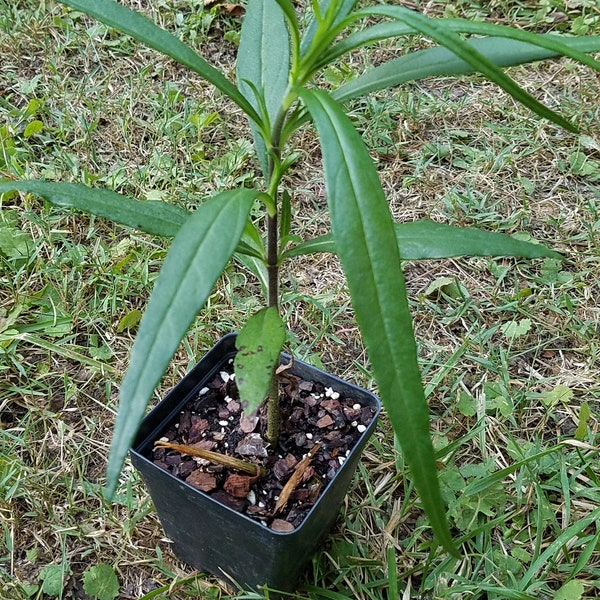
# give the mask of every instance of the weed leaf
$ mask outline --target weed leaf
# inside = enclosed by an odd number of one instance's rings
[[[325,93],[303,90],[300,95],[314,119],[321,143],[329,210],[337,249],[348,284],[357,320],[363,335],[383,403],[411,470],[414,482],[439,542],[450,552],[456,553],[448,528],[439,486],[434,452],[429,433],[429,415],[420,376],[411,319],[393,223],[386,199],[370,156],[360,137],[339,105]]]
[[[42,582],[42,591],[50,596],[60,596],[63,591],[65,570],[62,565],[49,564],[42,568],[39,574],[39,577]]]
[[[119,583],[115,571],[110,565],[104,564],[99,564],[89,568],[84,572],[83,579],[85,593],[99,600],[112,600],[119,595]]]
[[[213,288],[214,284],[231,257],[242,234],[251,207],[259,192],[252,190],[237,190],[222,193],[205,201],[187,221],[177,235],[167,256],[141,322],[131,355],[130,365],[121,386],[120,402],[107,470],[107,495],[113,495],[123,463],[151,395],[183,337]]]

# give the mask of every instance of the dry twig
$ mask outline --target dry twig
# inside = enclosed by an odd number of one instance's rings
[[[159,448],[163,448],[175,451],[184,454],[201,458],[208,461],[219,464],[229,468],[247,473],[254,476],[260,476],[264,475],[264,469],[256,464],[219,453],[191,446],[179,444],[175,444],[161,440],[157,440],[154,445]]]

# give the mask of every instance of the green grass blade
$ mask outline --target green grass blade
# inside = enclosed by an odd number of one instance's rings
[[[329,209],[338,252],[348,284],[356,317],[364,339],[382,400],[411,470],[413,479],[438,541],[450,552],[456,553],[448,527],[438,481],[434,452],[429,433],[429,413],[422,386],[411,319],[392,218],[374,166],[361,138],[339,105],[325,93],[301,90],[299,94],[313,117],[321,142]]]
[[[341,87],[333,93],[334,98],[341,102],[379,90],[434,76],[449,76],[460,75],[475,72],[473,66],[442,46],[439,46],[405,55],[377,67]],[[555,57],[559,53],[526,43],[498,37],[487,37],[467,40],[467,44],[500,67],[508,67]],[[596,37],[586,38],[561,38],[562,44],[582,52],[589,52],[600,49],[600,38]]]
[[[265,117],[269,122],[262,125],[262,130],[268,134],[279,110],[287,90],[289,77],[290,59],[290,44],[285,15],[278,3],[274,0],[249,0],[242,28],[237,61],[237,77],[240,90],[248,101],[259,114],[263,114],[262,106],[267,110]],[[267,174],[267,157],[265,145],[259,129],[253,126],[253,133],[263,173]]]
[[[140,13],[134,11],[112,0],[59,0],[64,4],[89,15],[117,30],[127,34],[148,46],[172,58],[181,64],[186,66],[214,85],[236,103],[253,120],[258,122],[258,115],[252,106],[235,86],[226,78],[222,72],[211,65],[192,49],[166,30],[159,27]]]
[[[600,508],[596,508],[586,516],[576,521],[566,529],[555,539],[550,543],[531,565],[520,580],[518,586],[525,591],[532,580],[539,580],[539,573],[545,564],[552,560],[552,558],[562,552],[567,544],[576,538],[587,528],[595,525],[600,517]]]
[[[81,210],[151,234],[170,237],[174,237],[190,215],[187,211],[174,205],[158,201],[140,200],[130,198],[109,190],[88,187],[82,184],[38,181],[7,181],[0,183],[0,193],[17,190],[38,195],[56,205]]]
[[[483,478],[475,480],[464,489],[463,496],[472,496],[483,492],[489,488],[502,482],[506,477],[529,463],[539,461],[544,457],[555,452],[562,450],[565,445],[568,445],[568,441],[564,441],[515,462],[507,467],[494,472]]]
[[[490,232],[474,228],[462,228],[426,220],[394,224],[400,256],[402,260],[418,260],[447,258],[461,256],[511,256],[529,258],[545,257],[563,259],[562,255],[538,243],[526,242],[498,232]],[[335,240],[330,233],[298,244],[285,252],[285,258],[320,252],[336,252]]]
[[[237,352],[234,364],[236,379],[244,412],[253,413],[265,399],[269,390],[271,380],[275,375],[275,370],[278,364],[281,350],[286,338],[285,326],[276,308],[270,307],[262,309],[250,317],[238,335],[236,342]]]
[[[258,192],[250,190],[237,190],[220,194],[205,201],[187,221],[174,240],[163,266],[140,325],[131,356],[130,365],[121,386],[120,401],[107,470],[107,494],[111,497],[116,488],[122,465],[145,411],[148,401],[185,333],[210,293],[215,282],[231,257],[242,234],[249,212]]]
[[[27,332],[24,332],[15,334],[14,338],[25,342],[66,358],[72,361],[80,363],[97,370],[102,373],[107,373],[116,374],[116,370],[110,365],[99,361],[83,354],[74,349],[71,345],[60,343],[51,342],[43,337]]]

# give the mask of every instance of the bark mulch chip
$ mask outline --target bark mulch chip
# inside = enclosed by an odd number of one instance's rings
[[[373,418],[374,411],[350,397],[344,398],[336,391],[317,382],[306,381],[287,373],[281,376],[279,389],[282,412],[281,432],[277,449],[273,453],[263,436],[266,430],[266,411],[263,406],[256,415],[244,415],[230,368],[222,372],[182,409],[178,417],[162,434],[161,440],[221,453],[255,463],[262,474],[253,476],[166,448],[155,448],[149,457],[159,466],[227,506],[248,516],[279,532],[291,531],[298,527],[324,488],[334,475]],[[277,505],[282,493],[286,500],[285,505]],[[296,472],[301,466],[303,473]]]

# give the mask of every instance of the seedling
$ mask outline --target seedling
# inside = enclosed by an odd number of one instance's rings
[[[502,67],[565,55],[600,72],[600,64],[586,53],[600,50],[600,38],[533,34],[509,27],[460,19],[432,19],[401,6],[383,4],[357,9],[355,0],[311,0],[300,19],[291,0],[248,0],[241,36],[237,64],[237,85],[177,38],[134,11],[111,0],[63,0],[66,5],[83,12],[171,57],[215,86],[241,109],[249,121],[262,176],[252,188],[226,190],[200,201],[194,213],[159,201],[142,201],[74,183],[11,181],[0,183],[0,193],[17,190],[38,194],[57,204],[86,211],[153,234],[175,237],[143,316],[121,389],[120,404],[107,472],[107,493],[115,492],[122,465],[151,396],[179,344],[233,256],[259,279],[265,291],[264,307],[251,316],[239,334],[235,369],[240,395],[250,413],[267,399],[269,411],[268,440],[276,439],[279,421],[275,371],[286,335],[279,309],[281,275],[291,258],[319,252],[335,252],[339,256],[380,395],[412,473],[413,479],[439,543],[454,551],[438,483],[427,408],[417,361],[417,353],[402,270],[402,260],[434,259],[460,255],[561,257],[551,249],[492,232],[458,228],[428,221],[394,223],[368,148],[344,111],[345,103],[374,91],[433,76],[448,76],[477,71],[536,113],[570,131],[577,130],[572,123],[531,96],[502,71]],[[293,234],[296,208],[295,193],[285,185],[292,170],[299,167],[293,144],[295,132],[312,124],[320,140],[331,233],[302,241]],[[318,75],[348,52],[365,49],[376,41],[421,33],[438,46],[405,54],[329,90],[317,88]]]

